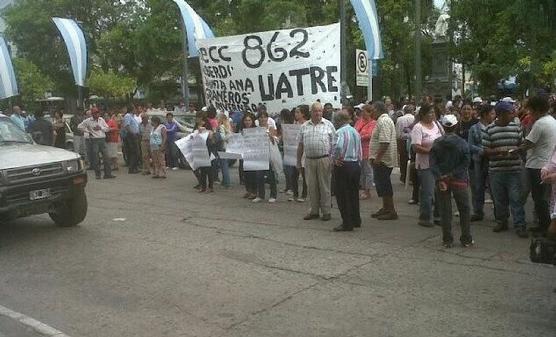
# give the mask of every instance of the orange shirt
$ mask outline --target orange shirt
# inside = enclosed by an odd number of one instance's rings
[[[111,119],[107,121],[107,125],[109,126],[110,130],[111,131],[107,133],[107,142],[112,143],[119,143],[120,139],[119,138],[119,126],[116,120]]]

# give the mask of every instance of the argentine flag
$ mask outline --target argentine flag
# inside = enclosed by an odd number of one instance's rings
[[[3,99],[18,95],[19,94],[16,80],[11,58],[6,42],[3,37],[0,37],[0,99]]]
[[[75,83],[79,86],[84,87],[87,69],[87,48],[83,32],[76,22],[74,20],[62,18],[53,18],[53,20],[61,34],[66,45],[69,55],[74,77]]]
[[[383,53],[377,14],[376,5],[374,0],[351,0],[351,4],[355,11],[361,31],[362,31],[368,54],[369,59],[375,60],[384,58]]]
[[[178,6],[180,10],[183,21],[186,28],[187,37],[188,45],[188,51],[189,57],[196,57],[199,55],[198,50],[196,43],[197,39],[214,38],[214,34],[208,25],[193,9],[185,0],[173,0]]]

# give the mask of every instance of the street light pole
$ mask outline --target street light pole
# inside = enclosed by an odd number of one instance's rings
[[[415,0],[415,4],[416,8],[415,13],[415,76],[416,80],[415,85],[415,96],[416,104],[419,104],[421,98],[422,90],[422,73],[421,48],[421,11],[422,9],[421,4],[421,0]]]

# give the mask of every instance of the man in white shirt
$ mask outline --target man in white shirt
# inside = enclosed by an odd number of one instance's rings
[[[95,172],[96,179],[100,179],[101,175],[99,159],[99,153],[102,153],[102,157],[104,170],[104,179],[116,178],[111,173],[110,159],[108,153],[105,140],[106,138],[106,134],[110,129],[104,119],[100,115],[100,111],[96,107],[91,110],[92,117],[86,119],[78,125],[78,129],[84,132],[88,137],[91,147],[91,154],[90,163]]]
[[[527,159],[525,167],[530,180],[531,188],[531,193],[534,201],[535,211],[538,218],[539,227],[530,229],[542,233],[546,231],[550,223],[549,197],[551,192],[551,185],[543,183],[541,179],[541,170],[549,161],[556,145],[556,121],[552,116],[548,114],[549,108],[548,98],[541,96],[534,96],[529,99],[525,107],[532,115],[535,121],[523,144],[518,150],[522,152],[527,150]]]
[[[319,218],[319,210],[323,212],[321,220],[328,221],[331,219],[331,156],[335,140],[336,131],[332,123],[323,117],[323,107],[321,103],[317,102],[312,105],[311,110],[311,119],[302,125],[299,136],[299,143],[297,155],[297,170],[305,170],[306,174],[309,194],[309,198],[311,202],[311,210],[303,219],[308,220]],[[303,169],[302,160],[305,154],[305,166]]]

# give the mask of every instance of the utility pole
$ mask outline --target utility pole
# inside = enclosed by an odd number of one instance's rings
[[[184,100],[185,109],[189,109],[189,97],[188,74],[188,58],[187,37],[187,33],[185,25],[183,20],[179,20],[181,24],[181,28],[183,35],[183,40],[182,47],[184,59],[183,67],[181,84],[182,88],[182,96]]]
[[[422,4],[421,0],[415,0],[415,4],[416,8],[415,13],[415,76],[416,80],[415,85],[415,96],[416,104],[419,104],[421,98],[422,90],[422,68],[421,45],[421,36],[422,38],[421,29],[421,16]]]

